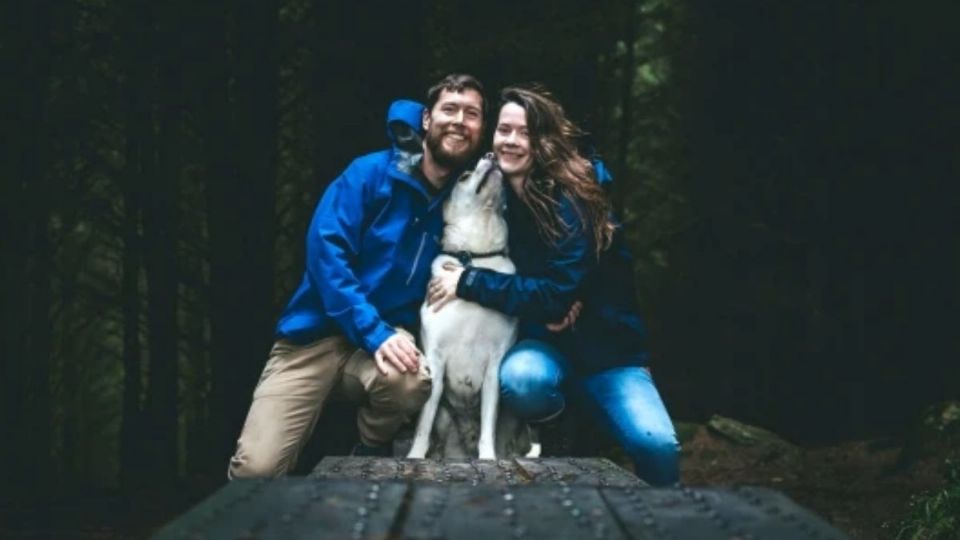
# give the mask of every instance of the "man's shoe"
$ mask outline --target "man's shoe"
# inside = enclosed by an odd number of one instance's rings
[[[371,446],[364,444],[362,441],[355,444],[350,454],[351,456],[360,457],[392,457],[392,445],[388,444],[379,446]]]

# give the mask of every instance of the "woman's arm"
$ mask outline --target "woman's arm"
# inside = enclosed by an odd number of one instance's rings
[[[582,226],[571,202],[563,198],[560,209],[562,220],[571,225],[570,229],[557,244],[549,247],[547,270],[543,275],[529,276],[502,273],[487,269],[471,267],[459,270],[447,270],[447,279],[455,278],[456,296],[508,314],[543,323],[553,323],[565,319],[577,298],[577,292],[589,269],[595,263],[592,240]]]

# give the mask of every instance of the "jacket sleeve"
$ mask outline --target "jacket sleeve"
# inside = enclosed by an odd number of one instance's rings
[[[376,307],[371,304],[367,296],[368,292],[355,274],[355,266],[358,262],[364,225],[370,218],[366,214],[373,191],[368,184],[371,179],[354,161],[344,173],[329,185],[316,209],[308,234],[306,245],[307,273],[313,289],[320,294],[326,314],[335,320],[347,338],[352,342],[372,354],[395,331],[382,320]]]
[[[564,317],[577,297],[577,292],[594,260],[591,240],[582,226],[570,202],[564,198],[561,208],[561,214],[565,222],[571,225],[569,231],[555,246],[551,246],[546,272],[542,275],[530,276],[507,274],[480,268],[469,268],[462,274],[457,287],[457,296],[497,310],[506,314],[544,323],[557,322]]]

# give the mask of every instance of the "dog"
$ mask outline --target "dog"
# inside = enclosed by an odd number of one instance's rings
[[[437,312],[425,302],[421,308],[421,340],[424,356],[423,362],[432,377],[432,391],[419,417],[408,458],[432,457],[496,459],[497,455],[522,452],[526,443],[521,437],[526,433],[510,415],[499,411],[499,366],[504,355],[517,338],[517,322],[514,318],[472,302],[455,298]],[[516,269],[507,254],[507,225],[504,216],[506,194],[503,177],[492,153],[479,160],[474,170],[463,174],[457,181],[443,210],[445,225],[441,243],[442,251],[431,264],[435,276],[445,263],[455,262],[512,274]]]

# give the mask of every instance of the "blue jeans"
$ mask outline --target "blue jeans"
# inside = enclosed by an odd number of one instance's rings
[[[506,354],[500,368],[501,403],[527,422],[543,421],[558,415],[565,407],[564,389],[572,386],[581,393],[634,462],[636,474],[651,485],[660,486],[676,484],[679,479],[679,446],[672,423],[648,371],[639,367],[624,367],[609,369],[568,384],[565,380],[570,370],[568,361],[556,348],[542,341],[527,339],[517,343]]]

